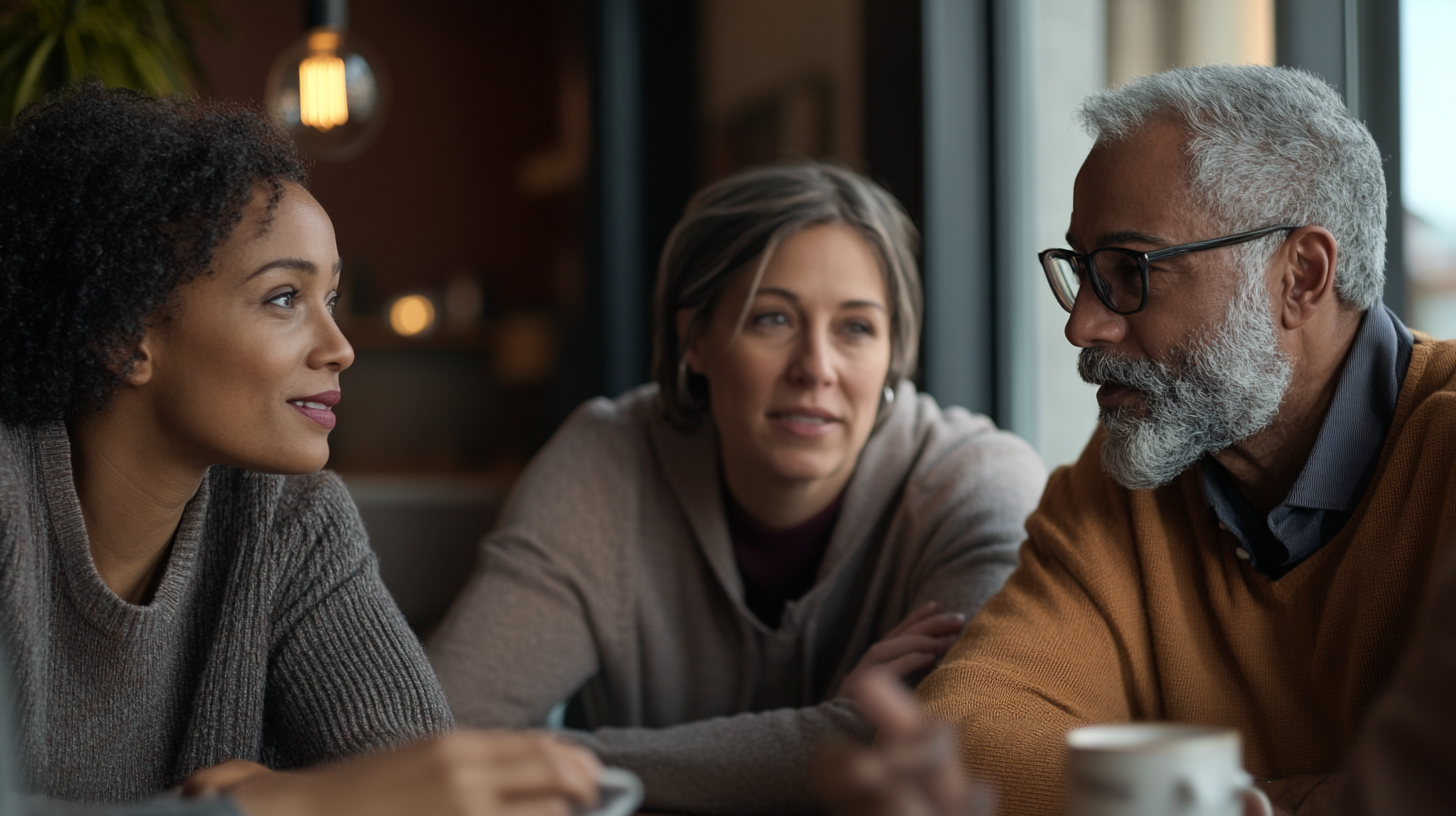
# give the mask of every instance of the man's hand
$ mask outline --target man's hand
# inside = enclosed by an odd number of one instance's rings
[[[461,731],[446,736],[422,740],[399,749],[299,772],[255,774],[227,789],[246,816],[394,816],[403,812],[417,816],[570,816],[573,807],[590,808],[597,802],[600,765],[590,752],[542,732]]]
[[[815,771],[815,787],[832,816],[989,816],[993,813],[992,796],[964,776],[958,764],[951,736],[945,729],[925,721],[917,703],[892,671],[872,668],[853,688],[851,696],[867,719],[880,730],[874,746],[836,745],[822,753]]]
[[[870,671],[883,668],[899,680],[933,664],[955,643],[966,622],[965,616],[958,613],[937,614],[938,604],[931,601],[914,610],[881,640],[870,647],[851,673],[842,682],[835,697],[854,697],[854,688]]]

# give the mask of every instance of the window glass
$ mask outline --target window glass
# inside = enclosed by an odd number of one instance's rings
[[[1073,180],[1091,144],[1073,115],[1085,96],[1108,86],[1122,85],[1134,77],[1172,68],[1212,63],[1273,64],[1274,52],[1274,2],[1265,0],[1028,0],[1032,25],[1031,64],[1034,130],[1034,233],[1037,249],[1064,246],[1071,210]],[[1036,325],[1038,410],[1036,436],[1038,450],[1049,467],[1070,462],[1080,455],[1096,425],[1095,388],[1082,382],[1076,371],[1077,350],[1063,336],[1067,313],[1057,304],[1034,258],[1027,258],[1027,274],[1038,276]]]
[[[1456,29],[1456,3],[1451,0],[1401,0],[1401,69],[1402,189],[1407,266],[1410,279],[1410,324],[1439,338],[1456,338],[1456,137],[1456,109],[1451,82],[1456,75],[1456,51],[1449,42]]]

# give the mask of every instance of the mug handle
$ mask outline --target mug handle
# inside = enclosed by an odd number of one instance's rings
[[[1248,813],[1252,812],[1260,816],[1275,816],[1272,803],[1265,792],[1251,784],[1242,791],[1245,805],[1244,812]]]
[[[599,781],[600,800],[597,806],[580,816],[629,816],[637,811],[644,798],[643,784],[637,776],[626,769],[615,767],[603,768]]]

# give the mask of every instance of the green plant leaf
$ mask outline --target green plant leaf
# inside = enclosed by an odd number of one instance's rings
[[[58,34],[53,32],[46,36],[30,59],[18,85],[13,109],[9,112],[12,118],[16,114],[37,95],[37,82],[46,61],[52,51],[58,39]]]
[[[64,32],[62,37],[64,50],[68,65],[70,82],[76,82],[85,78],[88,72],[87,68],[88,62],[85,48],[79,31],[73,27],[68,27]]]
[[[189,92],[202,80],[203,72],[192,43],[192,30],[224,31],[225,26],[218,0],[29,0],[0,15],[0,116],[11,117],[26,105],[58,89],[88,77],[98,78],[109,86],[131,87],[157,94]]]

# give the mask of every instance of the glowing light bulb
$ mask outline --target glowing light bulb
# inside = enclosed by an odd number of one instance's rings
[[[398,297],[388,307],[388,320],[393,331],[402,336],[410,337],[422,335],[434,327],[436,320],[436,310],[433,302],[429,297],[419,294],[409,294]]]
[[[344,61],[335,54],[341,41],[338,33],[327,29],[311,32],[308,36],[309,56],[299,64],[299,96],[300,120],[303,125],[326,131],[348,122],[347,90]]]
[[[305,0],[305,35],[276,59],[269,73],[266,96],[270,109],[302,149],[313,158],[328,161],[344,161],[361,153],[378,133],[387,108],[389,86],[382,65],[365,43],[347,31],[347,5],[345,0]]]

